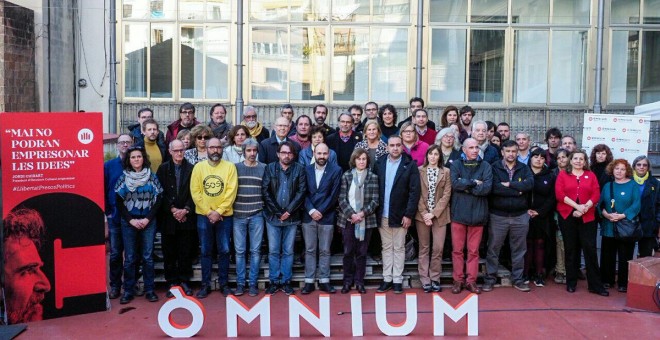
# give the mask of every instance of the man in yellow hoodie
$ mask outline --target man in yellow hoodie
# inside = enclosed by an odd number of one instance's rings
[[[223,145],[219,138],[211,138],[207,145],[208,159],[196,164],[193,170],[191,178],[191,194],[196,207],[195,210],[198,215],[197,226],[201,247],[202,289],[195,295],[199,298],[206,298],[211,290],[211,277],[213,242],[217,242],[217,249],[219,254],[218,271],[220,290],[225,297],[233,293],[228,285],[229,253],[229,243],[233,222],[233,211],[232,207],[237,194],[238,182],[237,171],[234,164],[222,159]]]

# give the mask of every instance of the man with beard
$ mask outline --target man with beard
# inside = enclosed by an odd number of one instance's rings
[[[158,221],[162,236],[162,244],[164,259],[165,278],[170,287],[179,285],[188,296],[192,295],[192,290],[188,285],[192,272],[192,263],[191,252],[196,222],[195,215],[193,211],[194,207],[190,190],[190,182],[193,166],[184,157],[184,143],[179,140],[173,140],[169,146],[169,152],[171,156],[171,161],[165,162],[158,168],[157,175],[163,189],[163,201]],[[168,290],[167,297],[172,298],[172,293]]]
[[[104,192],[106,193],[105,210],[108,226],[108,233],[110,242],[109,271],[110,290],[109,299],[115,299],[120,296],[122,283],[123,257],[123,240],[121,230],[121,217],[116,205],[116,194],[114,190],[117,181],[123,172],[123,167],[122,163],[129,147],[133,145],[133,140],[129,134],[122,134],[118,136],[116,148],[118,155],[116,158],[109,160],[104,163]]]
[[[468,137],[472,137],[471,133],[472,131],[472,121],[474,117],[476,114],[475,110],[471,107],[466,105],[467,106],[461,107],[460,112],[459,111],[461,124],[463,127],[468,133]],[[486,125],[486,133],[488,129]]]
[[[138,115],[137,122],[128,126],[129,134],[133,139],[133,142],[141,140],[145,137],[142,132],[142,123],[147,119],[154,119],[154,114],[151,108],[146,107],[139,110],[137,114]],[[158,138],[158,143],[164,145],[165,145],[165,141],[164,134],[159,131]]]
[[[4,234],[3,254],[4,258],[4,287],[6,310],[9,324],[13,324],[43,320],[43,308],[41,304],[45,295],[51,289],[50,282],[41,269],[44,265],[38,252],[45,232],[45,226],[43,220],[38,212],[32,209],[18,208],[10,212],[3,222]]]
[[[334,131],[329,125],[325,124],[325,121],[327,117],[328,112],[328,108],[323,104],[319,104],[314,107],[313,111],[315,122],[315,126],[319,127],[323,132],[324,137],[326,137]]]
[[[311,146],[310,130],[312,125],[312,121],[310,117],[306,115],[300,115],[296,121],[296,132],[294,135],[290,135],[289,139],[299,144],[301,149],[305,149]]]
[[[294,243],[297,226],[300,224],[303,211],[306,189],[306,179],[304,167],[293,160],[297,157],[297,150],[292,141],[285,141],[277,147],[278,161],[267,165],[264,174],[261,187],[261,191],[264,202],[264,216],[266,220],[269,251],[269,278],[270,284],[266,291],[270,295],[275,294],[278,290],[282,290],[288,295],[294,294],[294,290],[291,283],[294,252]],[[285,122],[286,118],[280,117]]]
[[[330,149],[332,149],[337,155],[337,162],[344,172],[349,169],[349,161],[356,144],[362,140],[362,135],[359,133],[352,130],[353,124],[353,118],[350,113],[344,112],[339,117],[339,128],[337,132],[332,134],[327,138],[326,143]]]
[[[551,170],[557,167],[556,157],[556,153],[559,148],[561,143],[562,135],[561,131],[558,128],[554,127],[546,131],[545,136],[545,140],[548,147],[545,153],[545,158],[546,164]]]
[[[414,97],[409,100],[409,110],[408,108],[409,117],[400,122],[399,121],[398,128],[400,129],[402,125],[406,122],[412,121],[414,118],[414,114],[417,110],[422,109],[425,107],[425,103],[423,99],[419,97]],[[431,129],[435,130],[436,126],[434,122],[430,120],[429,120],[427,124]]]
[[[278,161],[277,150],[282,143],[286,141],[291,141],[296,151],[296,156],[295,160],[297,161],[297,155],[301,149],[299,144],[293,141],[288,137],[289,127],[289,120],[285,117],[278,117],[275,122],[275,135],[262,141],[259,145],[258,156],[260,162],[266,164]]]
[[[255,108],[251,106],[247,106],[244,108],[243,119],[240,125],[247,127],[251,137],[255,139],[259,143],[268,138],[269,138],[269,133],[266,128],[264,128],[262,124],[258,122],[258,116]]]
[[[502,122],[498,124],[497,128],[497,132],[500,134],[501,138],[501,144],[505,141],[510,139],[510,135],[511,131],[509,124],[505,122]]]
[[[258,143],[250,137],[241,145],[245,158],[243,162],[236,163],[238,178],[238,190],[236,199],[234,203],[234,211],[233,234],[236,257],[237,287],[235,295],[239,296],[244,294],[246,277],[246,261],[245,257],[248,237],[249,235],[249,251],[250,257],[248,282],[249,286],[248,295],[253,296],[258,295],[258,282],[261,258],[261,244],[263,237],[264,222],[263,213],[263,199],[261,195],[261,187],[265,165],[257,161]]]
[[[180,106],[179,112],[180,118],[170,124],[167,128],[167,132],[165,141],[167,146],[173,140],[174,140],[180,131],[185,130],[189,130],[200,123],[195,119],[195,108],[193,104],[186,102]],[[153,165],[153,159],[152,162]]]
[[[216,241],[219,257],[218,266],[218,280],[221,292],[225,297],[233,293],[228,285],[229,255],[229,241],[233,224],[233,205],[237,193],[238,181],[236,168],[233,163],[222,160],[223,143],[216,137],[210,139],[207,145],[208,160],[195,164],[192,174],[190,188],[197,215],[197,227],[201,248],[202,284],[200,291],[195,295],[199,298],[206,298],[211,291],[211,278],[213,245]]]
[[[158,136],[160,132],[158,127],[158,123],[153,119],[146,119],[143,123],[142,128],[144,136],[142,140],[135,141],[135,145],[138,146],[144,147],[151,163],[151,171],[155,173],[160,165],[164,162],[168,160],[168,156],[166,146],[158,142]]]
[[[227,111],[224,105],[219,103],[212,106],[210,110],[210,116],[211,120],[208,124],[212,131],[214,136],[222,140],[226,140],[226,137],[233,125],[229,123],[226,120]]]
[[[362,122],[363,108],[359,105],[355,104],[355,105],[350,106],[348,110],[353,118],[353,125],[352,127],[353,131],[361,133],[363,132],[364,126]]]
[[[319,289],[324,292],[333,294],[336,290],[330,284],[330,249],[333,237],[335,214],[339,192],[342,172],[341,168],[337,164],[328,163],[329,149],[325,143],[319,143],[314,150],[315,164],[306,166],[307,192],[305,200],[305,209],[307,213],[303,213],[303,236],[305,243],[305,284],[301,294],[308,294],[315,290],[314,283],[317,275],[317,252],[318,254],[318,267]]]

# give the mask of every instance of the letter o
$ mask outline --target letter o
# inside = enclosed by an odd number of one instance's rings
[[[176,286],[170,288],[170,292],[175,296],[164,303],[159,311],[158,316],[158,322],[162,331],[169,336],[178,338],[195,336],[201,329],[204,323],[205,315],[205,310],[203,306],[197,299],[186,296],[180,287]],[[175,310],[180,308],[185,309],[192,314],[192,321],[190,325],[181,325],[175,322],[170,314]]]

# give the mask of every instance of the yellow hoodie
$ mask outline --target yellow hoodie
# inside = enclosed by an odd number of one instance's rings
[[[213,210],[217,211],[221,216],[233,216],[233,204],[237,194],[238,182],[237,171],[235,165],[229,161],[222,160],[214,167],[207,160],[197,163],[194,167],[192,174],[190,187],[193,200],[196,206],[196,213],[202,215],[206,215]]]

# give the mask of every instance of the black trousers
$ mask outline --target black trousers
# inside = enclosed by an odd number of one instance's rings
[[[642,237],[638,242],[639,253],[639,257],[645,257],[652,256],[653,252],[653,249],[657,246],[657,242],[655,237]]]
[[[602,237],[601,250],[601,268],[602,282],[607,283],[613,286],[615,281],[615,268],[617,268],[618,273],[616,281],[619,287],[627,287],[628,281],[628,261],[632,260],[634,251],[635,242],[618,240],[612,237],[606,237]],[[617,264],[617,254],[618,256],[618,267]]]
[[[161,234],[164,259],[164,266],[165,278],[169,284],[178,284],[182,282],[188,282],[192,274],[192,247],[196,231],[194,230],[176,230],[174,234]]]
[[[584,253],[588,285],[588,289],[598,291],[604,289],[601,279],[596,250],[596,245],[597,227],[595,221],[585,223],[582,218],[576,218],[571,215],[565,219],[559,214],[559,224],[563,237],[565,249],[565,261],[567,286],[576,287],[578,278],[578,273],[580,260],[579,251],[581,246]]]
[[[366,271],[366,259],[368,246],[370,238],[373,233],[374,228],[365,229],[365,236],[363,241],[358,240],[355,236],[355,230],[354,225],[350,223],[346,223],[342,237],[344,251],[343,262],[343,284],[349,286],[356,284],[363,285]]]

